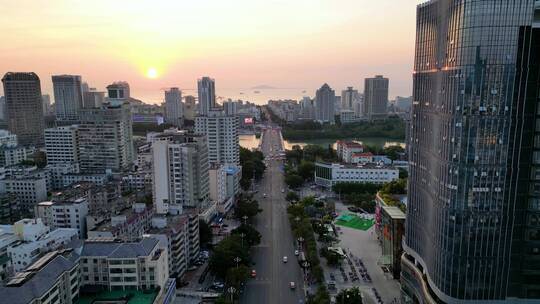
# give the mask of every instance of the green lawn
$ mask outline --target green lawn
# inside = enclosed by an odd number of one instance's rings
[[[154,300],[157,295],[157,292],[148,293],[144,293],[141,291],[131,290],[129,291],[113,291],[103,292],[93,295],[82,295],[79,300],[77,304],[91,304],[97,300],[118,300],[124,297],[129,294],[133,295],[126,304],[152,304]]]
[[[341,216],[336,220],[335,224],[341,226],[347,227],[360,230],[365,231],[372,227],[374,224],[374,220],[372,219],[363,219],[355,215],[351,214],[345,214],[347,215],[342,216],[347,220],[343,220],[342,221]]]

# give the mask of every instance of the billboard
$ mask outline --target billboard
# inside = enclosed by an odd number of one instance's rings
[[[252,117],[245,117],[244,120],[244,124],[246,125],[255,123],[254,122]]]

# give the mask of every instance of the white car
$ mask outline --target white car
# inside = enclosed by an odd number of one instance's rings
[[[295,287],[295,282],[290,281],[292,282],[289,283],[290,289],[295,289],[296,285]]]
[[[263,193],[263,197],[266,198],[267,196],[267,194],[265,193]]]
[[[295,250],[294,252],[295,256],[299,256],[299,250]]]
[[[284,256],[283,258],[283,262],[286,263],[287,263],[288,259],[287,256]]]
[[[281,192],[284,193],[286,191],[283,189],[281,189]]]

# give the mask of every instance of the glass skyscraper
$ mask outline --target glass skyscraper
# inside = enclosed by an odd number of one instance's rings
[[[540,43],[540,0],[432,0],[418,6],[412,114],[407,140],[410,161],[409,194],[401,280],[403,295],[407,303],[540,303],[540,94],[539,85]]]

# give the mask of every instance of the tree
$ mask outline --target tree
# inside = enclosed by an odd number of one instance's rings
[[[262,211],[259,207],[258,201],[254,200],[240,199],[237,203],[234,214],[236,218],[241,219],[245,216],[249,218],[251,218],[258,214],[258,213]]]
[[[199,220],[199,229],[200,237],[199,237],[201,245],[205,245],[206,244],[211,243],[213,235],[212,233],[212,229],[211,228],[207,222],[203,220]]]
[[[237,267],[230,268],[227,272],[226,279],[227,284],[234,287],[237,290],[239,290],[242,284],[246,282],[249,277],[250,273],[250,271],[248,267],[244,265],[240,265]]]
[[[326,248],[322,248],[320,251],[322,256],[327,260],[327,264],[330,266],[336,266],[340,265],[340,263],[343,257],[335,251],[329,250]]]
[[[306,180],[312,180],[314,177],[315,168],[315,164],[313,162],[309,161],[302,160],[300,164],[298,165],[297,169],[298,175],[299,175]]]
[[[402,168],[398,168],[399,172],[399,178],[402,179],[407,179],[408,177],[408,171]]]
[[[355,288],[345,289],[340,291],[336,297],[336,303],[353,304],[362,304],[362,298],[361,293],[358,287],[353,287]]]
[[[325,286],[324,285],[320,285],[317,289],[316,293],[315,294],[310,296],[307,301],[308,304],[329,304],[330,302],[330,296]]]
[[[242,224],[237,228],[231,231],[232,236],[233,235],[239,235],[239,237],[242,233],[244,234],[243,243],[250,246],[254,246],[260,244],[261,236],[261,235],[253,226],[245,224]]]
[[[289,191],[286,196],[286,200],[290,202],[293,201],[298,201],[299,199],[299,195],[292,191]]]
[[[250,260],[249,253],[249,246],[242,246],[240,236],[236,235],[230,235],[221,241],[214,249],[213,255],[211,257],[209,263],[209,268],[211,272],[220,278],[226,278],[227,272],[230,268],[238,266],[235,258],[240,258],[238,265],[249,265]]]
[[[345,182],[341,182],[343,183],[338,183],[334,185],[333,184],[332,190],[336,193],[338,193],[342,195],[344,194],[359,193],[365,193],[374,194],[382,187],[378,185],[373,183],[359,183]]]
[[[390,146],[386,147],[383,149],[383,153],[389,158],[392,160],[397,160],[400,156],[400,154],[404,153],[404,149],[401,146],[397,145],[393,145],[395,146]]]
[[[285,178],[285,183],[291,188],[295,189],[303,185],[304,180],[301,176],[294,174],[287,174]]]
[[[406,193],[407,181],[406,179],[398,179],[384,184],[380,191],[387,194],[404,194]]]

